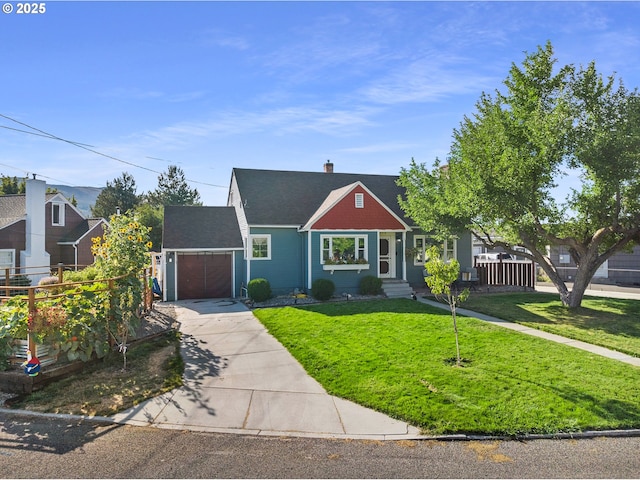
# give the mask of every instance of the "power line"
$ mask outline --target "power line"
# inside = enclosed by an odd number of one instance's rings
[[[26,170],[16,167],[2,163],[0,163],[0,167],[1,166],[9,168],[23,172],[25,175],[27,178],[30,172]],[[57,182],[64,184],[69,182],[40,174],[38,174],[38,176]]]
[[[31,132],[7,126],[1,125],[0,124],[0,128],[2,128],[22,133],[48,138],[56,138],[49,135],[47,135],[39,133]],[[80,145],[90,147],[95,147],[92,145],[84,144],[77,142],[71,142],[77,145]]]
[[[64,142],[95,154],[109,159],[160,175],[164,174],[164,172],[157,171],[150,168],[146,167],[106,154],[94,149],[87,145],[62,138],[32,126],[8,116],[0,113],[0,117],[1,117],[16,123],[39,133],[39,135],[47,138]],[[185,178],[185,181],[202,185],[220,188],[228,188],[228,186],[214,184],[188,179]],[[2,127],[24,133],[33,134],[33,132],[23,131],[6,127]]]

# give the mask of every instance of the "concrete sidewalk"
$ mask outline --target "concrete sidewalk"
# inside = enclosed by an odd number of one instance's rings
[[[184,385],[180,388],[113,416],[113,420],[118,423],[166,428],[225,433],[389,440],[420,437],[419,429],[348,401],[329,395],[264,327],[242,303],[231,300],[176,301],[176,308],[182,334],[182,353],[185,363]]]
[[[551,333],[545,332],[523,325],[507,321],[494,317],[462,308],[457,308],[456,312],[462,315],[479,319],[505,328],[552,341],[590,352],[605,357],[621,361],[636,366],[640,366],[640,358],[631,356],[623,353],[577,340],[574,340]],[[640,299],[640,294],[636,288],[631,291],[609,288],[610,289],[592,290],[587,290],[585,295],[592,296],[601,296],[615,298]],[[427,299],[418,297],[420,302],[448,310],[451,308],[448,305]],[[553,293],[558,293],[554,286],[538,286],[535,290]]]

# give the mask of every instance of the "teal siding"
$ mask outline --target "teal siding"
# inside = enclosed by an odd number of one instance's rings
[[[271,234],[271,260],[251,260],[250,269],[251,279],[264,278],[268,280],[274,295],[282,295],[291,293],[296,289],[304,289],[304,244],[304,235],[293,228],[286,229],[256,228],[251,228],[251,234]]]
[[[165,289],[167,301],[175,301],[177,294],[175,287],[176,274],[175,267],[176,267],[175,252],[167,252],[165,260],[165,273],[163,281],[163,288]]]
[[[234,261],[233,266],[234,274],[235,282],[234,280],[235,294],[236,298],[239,298],[243,296],[244,292],[242,291],[242,287],[247,285],[246,274],[244,255],[243,251],[235,251],[233,255],[234,255]]]
[[[311,233],[311,265],[312,271],[311,280],[312,284],[316,279],[323,278],[333,281],[336,287],[336,295],[340,295],[343,293],[349,293],[353,294],[358,292],[360,280],[365,276],[371,275],[378,276],[378,267],[377,262],[378,254],[377,233],[373,232],[338,231],[324,232],[315,231]],[[336,270],[332,275],[330,271],[324,270],[321,261],[321,253],[320,240],[322,235],[359,235],[357,236],[365,235],[367,238],[367,257],[369,261],[369,269],[360,271],[360,273],[356,270],[340,271]]]
[[[457,258],[460,264],[461,271],[468,267],[473,267],[472,248],[472,240],[470,232],[464,232],[458,236],[457,243]],[[407,258],[407,281],[415,288],[421,288],[425,284],[423,275],[424,265],[414,265],[414,258]],[[414,236],[419,235],[425,235],[424,231],[416,230],[407,234],[407,247],[413,247],[414,243]]]

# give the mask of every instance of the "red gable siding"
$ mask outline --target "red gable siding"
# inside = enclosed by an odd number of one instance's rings
[[[310,227],[316,229],[351,230],[396,230],[403,229],[406,227],[400,222],[381,204],[368,193],[362,186],[357,186],[343,198]],[[355,193],[362,193],[364,196],[364,208],[355,208]]]

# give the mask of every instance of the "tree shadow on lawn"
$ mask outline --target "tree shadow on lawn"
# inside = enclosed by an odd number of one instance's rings
[[[527,324],[556,325],[569,325],[584,330],[599,330],[609,334],[640,338],[640,320],[638,320],[638,310],[631,308],[623,302],[607,302],[607,305],[614,305],[622,313],[618,314],[610,312],[605,312],[596,308],[582,306],[574,309],[569,309],[559,304],[546,306],[545,311],[553,320],[530,311],[523,307],[519,307],[522,312],[521,320],[517,323]]]
[[[484,297],[478,297],[478,303],[474,306],[474,297],[470,298],[469,302],[461,305],[461,308],[494,316],[509,321],[538,328],[547,325],[569,325],[582,330],[600,331],[613,335],[640,338],[640,301],[594,297],[584,297],[583,306],[572,309],[563,306],[556,295],[543,293],[528,293],[526,294],[497,294]],[[585,306],[586,302],[591,306]]]

